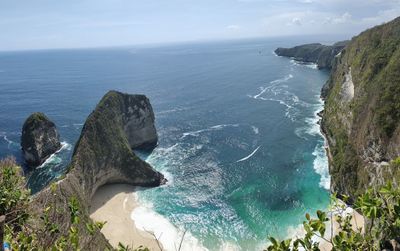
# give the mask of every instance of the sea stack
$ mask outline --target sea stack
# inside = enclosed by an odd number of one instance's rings
[[[101,100],[94,111],[90,114],[83,127],[81,135],[75,147],[71,165],[75,170],[70,171],[78,174],[83,177],[82,181],[86,191],[85,192],[89,200],[99,186],[112,183],[121,183],[139,186],[158,186],[165,183],[166,181],[163,175],[155,170],[147,163],[136,156],[132,149],[149,149],[156,146],[158,137],[154,123],[154,115],[152,107],[148,98],[144,95],[132,95],[110,90]]]
[[[31,210],[39,215],[48,205],[50,200],[60,208],[68,208],[70,198],[76,198],[80,207],[81,219],[78,227],[80,235],[79,245],[84,250],[113,249],[100,231],[92,235],[87,231],[86,223],[92,222],[89,216],[91,198],[98,188],[107,184],[126,184],[134,186],[155,187],[166,183],[164,176],[151,167],[148,163],[136,156],[133,150],[147,148],[157,145],[157,134],[154,122],[154,114],[149,99],[144,95],[132,95],[110,90],[101,100],[94,110],[88,117],[84,125],[79,139],[75,146],[71,162],[62,178],[39,192],[34,196],[31,205]],[[55,210],[49,219],[61,227],[60,232],[50,237],[46,232],[37,237],[42,241],[45,248],[54,238],[67,235],[71,225],[70,214],[66,214],[63,210]]]
[[[30,115],[26,120],[24,124],[22,129],[21,144],[22,149],[24,158],[28,165],[32,167],[36,167],[40,165],[52,154],[59,150],[61,147],[59,136],[57,129],[55,125],[47,116],[42,113],[37,112]]]

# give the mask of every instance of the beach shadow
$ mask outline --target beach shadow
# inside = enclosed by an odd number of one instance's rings
[[[134,192],[149,189],[149,188],[133,186],[128,184],[107,184],[98,188],[97,190],[92,197],[90,203],[89,211],[90,213],[91,214],[95,212],[109,201],[116,196],[121,194],[128,195],[132,194],[132,200],[134,200]]]

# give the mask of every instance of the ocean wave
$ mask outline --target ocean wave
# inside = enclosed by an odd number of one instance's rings
[[[5,135],[4,134],[3,138],[7,143],[7,145],[8,143],[7,148],[10,149],[13,147],[18,147],[19,145],[19,144],[11,140]]]
[[[326,142],[324,136],[321,132],[318,122],[320,119],[318,113],[322,111],[324,104],[322,100],[318,95],[318,103],[314,105],[315,108],[313,113],[313,117],[309,117],[305,119],[306,126],[297,128],[295,129],[295,133],[298,137],[308,141],[308,136],[317,136],[321,137],[324,141],[318,143],[315,148],[312,154],[314,156],[313,167],[317,174],[321,175],[320,183],[319,185],[323,188],[329,190],[330,188],[330,178],[328,164],[328,160],[326,155],[325,146]]]
[[[291,73],[283,78],[271,81],[270,84],[272,85],[265,87],[260,87],[260,92],[255,95],[248,95],[248,97],[265,101],[279,102],[278,103],[285,106],[285,116],[289,118],[291,121],[295,121],[296,117],[299,112],[298,106],[305,107],[310,107],[310,104],[302,100],[294,93],[289,91],[289,86],[282,84],[290,80],[293,76]]]
[[[313,115],[314,116],[305,118],[305,120],[306,126],[297,128],[295,130],[295,134],[300,138],[308,140],[307,136],[323,136],[321,133],[320,129],[320,125],[318,123],[320,119],[318,113],[322,111],[324,105],[322,99],[318,97],[318,103],[313,105],[314,109]]]
[[[198,137],[201,133],[206,132],[218,130],[220,130],[227,127],[237,127],[240,125],[238,124],[222,124],[218,125],[212,126],[211,127],[195,131],[192,131],[183,133],[182,137],[180,138],[182,139],[186,138],[188,136]]]
[[[315,148],[312,154],[315,158],[313,162],[313,167],[317,174],[321,175],[320,183],[319,183],[321,187],[327,190],[331,189],[330,188],[330,178],[328,164],[328,159],[326,155],[325,149],[323,144],[318,144]]]
[[[161,115],[166,114],[178,112],[187,110],[190,108],[175,108],[173,109],[165,110],[157,112],[156,113],[157,115]]]
[[[318,65],[315,63],[300,62],[293,59],[289,61],[293,64],[291,65],[300,66],[307,67],[313,69],[318,69]]]
[[[251,126],[254,133],[255,134],[259,134],[259,128],[258,128],[255,126]]]
[[[65,141],[64,141],[62,142],[61,143],[61,148],[57,151],[48,157],[41,165],[37,167],[39,169],[44,167],[50,164],[55,165],[61,164],[62,160],[61,158],[57,156],[57,154],[64,150],[69,151],[72,149],[72,145]]]
[[[189,231],[185,231],[180,229],[175,226],[167,219],[163,216],[155,212],[152,205],[148,203],[141,203],[142,205],[135,208],[131,214],[131,219],[134,221],[135,225],[139,230],[153,233],[157,237],[158,241],[162,244],[163,248],[168,251],[175,251],[179,246],[182,240],[182,246],[181,250],[205,251],[209,249],[204,248],[199,240],[192,235]]]
[[[258,146],[252,153],[245,157],[236,161],[236,163],[240,162],[245,161],[250,158],[258,151],[261,146]]]
[[[274,84],[279,83],[286,82],[294,77],[293,76],[292,74],[291,74],[289,74],[283,78],[277,79],[270,82],[270,83]]]
[[[255,99],[257,99],[263,94],[267,91],[271,89],[277,85],[277,84],[281,83],[286,82],[292,78],[294,77],[292,76],[294,75],[290,74],[282,78],[271,81],[269,83],[273,85],[266,87],[260,87],[260,92],[252,97]]]

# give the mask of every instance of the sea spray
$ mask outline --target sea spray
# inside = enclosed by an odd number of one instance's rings
[[[198,239],[195,238],[189,231],[181,230],[176,227],[167,219],[161,215],[155,212],[152,205],[148,203],[140,202],[141,206],[135,208],[131,214],[131,219],[135,222],[135,226],[142,231],[153,233],[155,237],[162,244],[163,248],[167,251],[173,251],[177,250],[182,240],[182,246],[181,250],[204,251],[209,250],[202,246]]]

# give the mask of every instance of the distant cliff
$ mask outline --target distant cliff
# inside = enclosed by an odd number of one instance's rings
[[[71,163],[64,177],[52,185],[46,188],[34,196],[31,204],[32,210],[39,213],[51,203],[61,209],[61,211],[56,210],[52,212],[51,220],[60,225],[60,232],[56,235],[50,235],[46,233],[38,237],[49,243],[58,236],[66,233],[70,227],[70,215],[63,212],[69,207],[69,201],[71,197],[76,197],[81,207],[82,213],[79,233],[87,232],[85,224],[92,221],[89,217],[89,209],[91,198],[99,186],[112,183],[124,183],[139,186],[146,186],[150,187],[162,185],[167,181],[162,174],[156,171],[147,163],[136,156],[132,149],[154,146],[157,142],[157,135],[154,125],[154,114],[149,101],[144,95],[130,95],[114,91],[110,91],[104,96],[95,109],[89,116],[84,124],[80,138],[75,147]],[[86,234],[81,234],[79,246],[84,250],[102,250],[110,246],[102,234],[99,232],[94,235]],[[51,202],[48,198],[54,198]]]
[[[328,140],[330,149],[329,158],[332,189],[340,194],[345,194],[353,198],[365,190],[367,186],[381,184],[391,179],[397,184],[400,180],[400,170],[387,163],[400,156],[400,17],[390,22],[368,30],[353,38],[338,57],[333,67],[330,78],[324,87],[322,94],[325,99],[325,109],[322,121],[322,128]]]
[[[348,42],[349,41],[343,41],[334,44],[330,46],[327,45],[323,45],[319,43],[307,44],[298,46],[291,48],[279,48],[274,51],[279,56],[290,57],[297,61],[317,64],[319,69],[331,69],[332,67],[334,58],[338,55]]]

